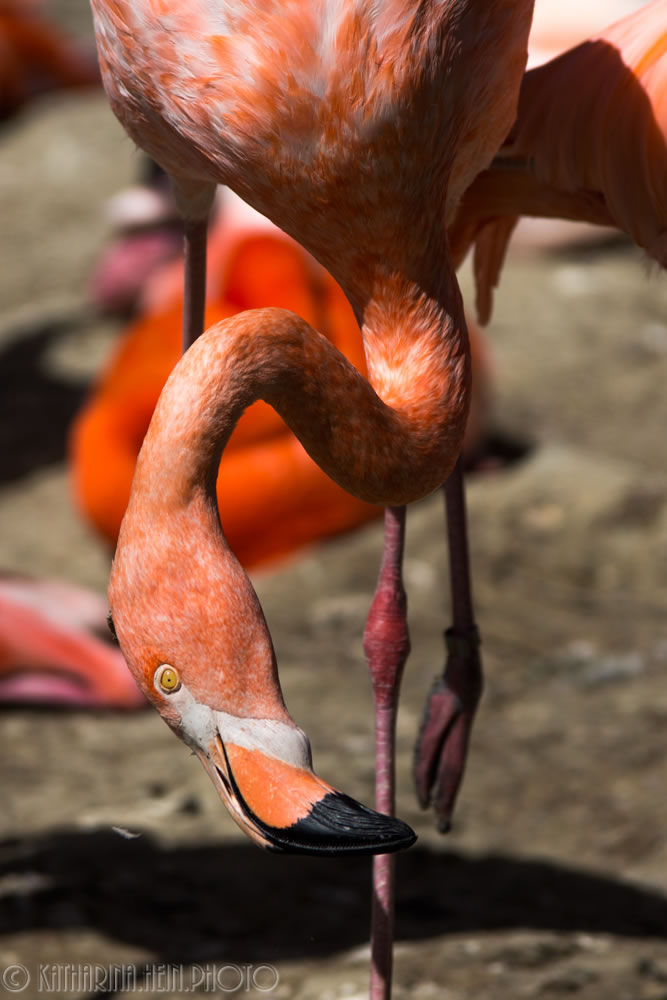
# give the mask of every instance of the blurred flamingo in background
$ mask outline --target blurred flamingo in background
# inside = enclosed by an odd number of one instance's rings
[[[137,708],[146,703],[128,672],[120,652],[94,633],[105,626],[106,604],[101,597],[81,587],[59,581],[34,579],[2,570],[0,574],[0,703],[56,704],[83,707]],[[99,72],[93,52],[85,52],[42,16],[40,5],[23,0],[0,0],[0,119],[7,119],[36,97],[51,90],[81,88],[100,84]]]
[[[633,12],[644,4],[647,0],[589,0],[584,5],[577,0],[536,0],[529,41],[528,69],[538,66],[595,35],[601,28]]]
[[[168,177],[158,165],[147,157],[142,157],[139,177],[137,183],[116,193],[105,205],[104,212],[113,234],[95,262],[88,286],[88,297],[96,309],[107,314],[128,317],[168,307],[169,303],[161,295],[154,296],[148,290],[156,280],[156,276],[166,270],[171,274],[170,263],[181,257],[183,240],[181,219],[176,207]],[[170,282],[169,299],[175,293]],[[176,296],[182,293],[182,280]]]
[[[121,653],[96,635],[106,629],[107,604],[104,598],[88,590],[61,581],[32,579],[15,574],[0,573],[0,702],[7,704],[56,704],[86,708],[139,708],[146,704],[128,670]]]

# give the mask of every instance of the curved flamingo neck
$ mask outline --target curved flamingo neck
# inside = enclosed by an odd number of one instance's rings
[[[163,662],[190,665],[188,682],[199,699],[221,711],[288,721],[278,681],[271,639],[252,584],[224,540],[224,496],[218,514],[215,485],[221,452],[243,410],[260,397],[278,410],[317,464],[346,490],[369,502],[400,505],[427,494],[443,482],[458,457],[467,413],[470,376],[467,338],[459,294],[433,296],[401,275],[389,274],[376,282],[375,293],[359,304],[374,388],[327,339],[294,314],[277,308],[245,312],[211,328],[185,353],[163,389],[137,462],[131,497],[121,528],[108,591],[123,652],[151,696],[153,671]]]
[[[203,490],[213,499],[220,455],[243,410],[260,397],[273,406],[286,421],[315,462],[347,491],[367,502],[397,505],[417,499],[440,486],[458,457],[467,414],[470,377],[467,335],[457,287],[448,307],[412,282],[394,273],[384,280],[379,294],[369,298],[360,308],[371,385],[329,341],[296,315],[276,308],[243,313],[212,328],[186,353],[163,390],[137,464],[133,496],[140,492],[144,505],[151,496],[164,508],[185,506]]]
[[[429,281],[412,279],[397,271],[379,274],[374,280],[373,295],[355,309],[361,327],[370,382],[383,401],[405,413],[416,413],[416,408],[423,406],[430,412],[438,400],[445,407],[436,433],[444,433],[442,416],[456,427],[461,406],[468,403],[460,397],[462,372],[461,367],[467,365],[469,347],[463,307],[457,280],[444,255],[437,255],[437,271]],[[359,301],[357,296],[350,296],[354,306]]]

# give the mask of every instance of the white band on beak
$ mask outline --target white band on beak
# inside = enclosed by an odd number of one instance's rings
[[[178,689],[165,693],[157,681],[159,667],[153,683],[156,689],[180,715],[182,737],[186,744],[208,757],[211,745],[218,734],[224,743],[230,743],[249,750],[257,750],[268,756],[299,768],[312,770],[312,758],[310,744],[307,736],[299,727],[278,720],[242,717],[215,710],[195,699],[182,681]]]

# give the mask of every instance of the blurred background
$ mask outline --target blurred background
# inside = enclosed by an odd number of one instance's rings
[[[629,242],[603,230],[523,224],[510,250],[490,325],[478,345],[479,413],[469,455],[468,489],[475,592],[487,680],[453,832],[443,839],[411,788],[411,755],[426,693],[442,666],[449,604],[442,499],[436,494],[409,510],[406,570],[412,642],[399,723],[398,813],[420,833],[417,846],[400,859],[395,997],[477,1000],[572,994],[585,1000],[665,1000],[667,996],[667,624],[667,478],[664,466],[667,413],[667,288],[664,276]],[[227,816],[202,769],[152,712],[141,709],[101,631],[116,512],[108,497],[119,495],[130,446],[138,448],[167,359],[137,389],[136,407],[112,405],[128,336],[152,358],[152,338],[178,323],[178,235],[167,190],[117,124],[96,81],[91,15],[83,0],[16,3],[0,3],[0,568],[0,744],[0,970],[19,962],[33,974],[24,996],[38,993],[40,963],[272,964],[280,974],[273,995],[301,1000],[365,996],[370,863],[274,858],[249,845]],[[382,525],[330,495],[289,514],[290,546],[252,547],[272,532],[253,481],[245,486],[256,521],[238,529],[275,641],[287,703],[312,740],[316,770],[348,793],[370,803],[373,796],[373,716],[360,639],[377,573]],[[270,245],[263,222],[222,206],[238,255],[221,239],[216,308],[230,310],[287,294],[315,309],[324,288],[332,311],[320,315],[332,338],[345,345],[352,334],[323,275],[313,278],[296,248],[276,236]],[[573,44],[640,4],[609,0],[588,6],[537,0],[533,62]],[[470,268],[460,273],[466,301],[473,301]],[[61,585],[47,593],[22,578]]]

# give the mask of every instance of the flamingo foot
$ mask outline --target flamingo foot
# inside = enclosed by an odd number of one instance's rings
[[[453,628],[446,630],[447,661],[443,676],[437,679],[427,699],[416,749],[414,765],[414,778],[420,805],[425,809],[433,802],[440,832],[445,833],[450,829],[453,810],[464,772],[470,735],[476,710],[481,696],[483,685],[479,632],[474,625],[464,631]]]

